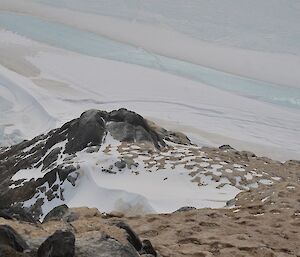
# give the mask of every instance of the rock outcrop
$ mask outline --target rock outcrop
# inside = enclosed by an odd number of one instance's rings
[[[81,116],[46,134],[10,147],[0,148],[0,216],[8,221],[16,220],[34,223],[39,221],[50,222],[61,220],[72,224],[80,219],[78,215],[70,210],[67,205],[74,202],[73,195],[80,196],[91,206],[101,209],[103,205],[108,207],[102,210],[108,212],[115,211],[120,218],[126,215],[138,215],[156,212],[148,200],[152,195],[145,197],[130,186],[125,186],[138,177],[140,191],[145,186],[153,185],[146,179],[156,177],[154,189],[164,193],[165,188],[171,192],[179,191],[178,185],[191,186],[192,195],[197,195],[193,202],[178,204],[176,195],[172,199],[175,208],[167,211],[172,212],[179,208],[175,215],[194,211],[193,207],[179,207],[191,204],[199,208],[198,200],[205,203],[212,202],[214,206],[223,207],[233,207],[238,204],[234,196],[240,192],[246,192],[267,187],[271,189],[279,184],[299,180],[299,173],[295,172],[300,166],[299,161],[290,161],[283,163],[262,157],[246,151],[239,151],[227,145],[218,148],[200,147],[192,144],[186,136],[181,133],[168,131],[145,119],[141,116],[124,108],[113,112],[94,110],[85,111]],[[131,247],[140,254],[155,254],[148,241],[141,241],[124,223],[118,223]],[[106,245],[116,244],[104,236],[101,242]],[[114,189],[110,190],[110,183],[116,184]],[[190,197],[190,190],[188,196],[181,197],[185,199]],[[214,197],[206,196],[206,191]],[[152,188],[146,188],[151,192]]]
[[[149,239],[142,241],[129,225],[122,221],[111,220],[105,215],[94,209],[82,208],[68,210],[63,217],[45,221],[39,226],[22,221],[12,220],[6,221],[16,229],[15,231],[10,225],[1,225],[4,220],[0,218],[0,256],[11,257],[75,257],[108,257],[112,256],[117,257],[136,257],[148,255],[152,256],[160,256],[152,245]],[[78,219],[72,220],[65,219],[72,213],[76,215]],[[21,232],[22,236],[17,233],[16,230]],[[62,230],[56,230],[59,226]]]
[[[155,129],[148,125],[148,123],[143,117],[136,113],[125,109],[120,109],[110,112],[95,110],[89,110],[85,112],[78,118],[66,123],[60,128],[51,130],[49,133],[37,136],[31,140],[26,140],[18,144],[11,147],[0,148],[0,171],[1,175],[0,188],[0,215],[11,219],[11,214],[7,212],[7,209],[12,207],[13,203],[22,203],[30,199],[39,192],[46,194],[46,200],[40,199],[32,206],[30,210],[34,219],[38,219],[42,212],[41,207],[45,201],[51,201],[54,199],[60,199],[63,203],[64,199],[63,193],[59,185],[54,183],[59,179],[61,185],[64,181],[68,181],[74,186],[78,174],[74,173],[79,167],[75,165],[72,161],[76,156],[76,154],[84,149],[89,153],[97,152],[106,139],[108,134],[115,140],[122,142],[145,142],[154,146],[157,150],[166,145],[164,135],[160,133]],[[21,176],[19,179],[11,179],[20,171],[29,171],[33,169],[38,169],[45,174],[36,178],[27,180]],[[123,160],[115,164],[121,169],[127,164]],[[49,188],[45,188],[44,184],[48,182]],[[59,160],[63,156],[63,160]]]
[[[37,254],[38,257],[74,257],[75,253],[75,237],[73,233],[69,231],[61,231],[59,230],[45,240],[38,249]]]
[[[10,226],[6,225],[0,225],[0,256],[7,257],[21,256],[25,256],[27,255],[23,255],[24,250],[28,249],[29,248],[27,244],[23,238]]]

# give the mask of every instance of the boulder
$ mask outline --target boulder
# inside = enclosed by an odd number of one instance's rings
[[[92,146],[101,145],[103,137],[106,131],[105,124],[107,117],[107,113],[97,110],[88,110],[82,114],[79,118],[73,121],[68,131],[68,143],[66,144],[66,148],[65,152],[70,154],[75,153],[82,150],[88,146]]]
[[[125,230],[127,235],[127,239],[132,246],[138,251],[140,251],[142,248],[142,243],[137,234],[131,229],[129,225],[122,221],[118,221],[120,222],[115,223],[116,226],[120,228]]]
[[[37,254],[38,257],[74,257],[75,255],[75,237],[73,233],[69,231],[66,231],[66,232],[58,230],[44,241],[39,248]]]
[[[69,223],[72,222],[73,222],[79,219],[80,217],[80,215],[79,214],[74,212],[69,212],[71,213],[67,213],[63,218],[64,221]]]
[[[126,166],[126,162],[123,160],[119,160],[121,161],[117,161],[115,164],[116,167],[120,170],[124,169]]]
[[[108,236],[103,236],[100,238],[96,238],[92,241],[87,242],[89,243],[80,241],[78,246],[77,244],[76,252],[77,256],[92,257],[138,257],[140,256],[134,248],[130,245],[124,245],[119,242],[116,240]]]
[[[152,142],[157,148],[159,148],[166,145],[162,138],[155,130],[150,127],[145,119],[140,115],[136,113],[123,108],[113,111],[109,113],[108,121],[110,121],[112,125],[107,128],[113,136],[114,133],[119,138],[123,138],[125,142],[127,137],[131,142],[133,137],[137,142],[146,141]],[[121,127],[126,126],[123,128]]]
[[[191,211],[192,210],[196,210],[196,208],[194,207],[188,206],[184,206],[186,207],[182,207],[175,211],[174,213],[183,212]]]
[[[107,126],[107,130],[109,131],[113,138],[121,142],[141,142],[145,141],[152,142],[152,140],[151,136],[144,128],[140,126],[136,127],[132,125],[125,122],[110,122]]]
[[[69,209],[67,205],[63,204],[64,205],[60,205],[52,209],[45,217],[43,221],[43,222],[47,222],[52,220],[61,220],[68,211],[68,209]]]
[[[139,126],[143,127],[147,130],[148,127],[149,129],[148,125],[142,116],[132,111],[130,111],[124,108],[120,108],[122,109],[111,111],[109,114],[109,119],[110,121],[121,122],[125,122],[134,126]]]
[[[7,225],[0,225],[0,245],[5,245],[13,249],[18,252],[22,252],[26,249],[28,249],[28,246],[24,239],[11,227]]]

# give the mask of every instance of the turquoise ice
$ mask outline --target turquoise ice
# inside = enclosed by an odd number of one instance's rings
[[[289,107],[300,108],[300,89],[273,84],[247,78],[223,72],[186,62],[148,52],[143,49],[108,39],[95,34],[58,23],[46,21],[38,18],[5,12],[0,12],[0,21],[1,27],[37,41],[61,48],[87,55],[109,59],[143,66],[160,70],[177,75],[189,78],[223,90],[230,91],[242,95],[278,105]]]

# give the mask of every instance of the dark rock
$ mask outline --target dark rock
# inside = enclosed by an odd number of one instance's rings
[[[46,169],[47,168],[53,163],[56,161],[57,161],[59,155],[62,149],[61,147],[58,147],[54,149],[44,158],[43,162],[43,166],[42,170]]]
[[[138,167],[139,164],[135,162],[133,158],[124,158],[123,160],[126,164],[129,169],[131,169],[133,167]]]
[[[27,254],[18,252],[9,246],[8,245],[4,245],[0,244],[0,257],[28,257],[28,255]]]
[[[138,236],[129,226],[129,225],[122,221],[118,221],[120,222],[115,223],[116,226],[120,228],[125,230],[127,234],[127,239],[136,250],[139,251],[142,249],[142,243]]]
[[[152,142],[158,149],[161,146],[165,146],[165,143],[155,130],[151,129],[145,119],[140,115],[136,113],[123,108],[122,109],[116,110],[109,113],[109,121],[114,121],[113,125],[108,128],[108,130],[118,136],[124,140],[127,138],[131,139],[134,133],[136,141],[147,141]],[[121,127],[116,125],[116,123],[120,123],[127,127],[122,129]],[[135,128],[134,132],[132,133],[129,131],[133,129],[131,128]]]
[[[103,236],[100,238],[96,238],[92,241],[89,241],[88,245],[87,243],[78,242],[79,245],[77,245],[76,252],[77,256],[92,257],[138,257],[140,256],[134,248],[130,245],[124,245],[119,242],[116,240],[107,236]]]
[[[67,173],[70,173],[77,170],[75,166],[73,165],[69,165],[60,167],[58,165],[58,168]]]
[[[100,171],[111,174],[116,174],[116,172],[109,169],[104,169],[104,168]]]
[[[119,160],[121,161],[117,161],[115,164],[116,167],[120,170],[124,169],[126,166],[126,162],[123,160]]]
[[[235,199],[232,199],[226,202],[226,207],[231,207],[235,205],[236,201]]]
[[[109,119],[110,121],[121,122],[125,122],[134,126],[140,126],[146,128],[148,128],[148,125],[142,116],[134,112],[128,110],[124,108],[122,108],[118,110],[115,110],[109,113]]]
[[[106,130],[105,125],[105,121],[107,117],[107,113],[97,110],[88,110],[81,115],[79,119],[74,120],[68,131],[68,143],[66,144],[66,148],[65,152],[70,154],[75,153],[82,150],[88,146],[101,145],[102,141],[104,135]]]
[[[165,136],[164,137],[165,140],[178,144],[186,145],[190,145],[192,144],[189,138],[184,134],[180,132],[171,132],[167,131]]]
[[[38,250],[37,255],[39,257],[74,257],[75,253],[75,237],[73,233],[68,231],[65,232],[61,231],[56,231],[56,232],[45,240],[41,245]]]
[[[223,145],[218,148],[221,150],[236,150],[233,148],[229,145]]]
[[[18,252],[22,252],[26,249],[28,249],[28,246],[24,239],[11,227],[7,225],[0,225],[0,245],[5,245],[10,247],[16,251]]]
[[[182,207],[175,211],[174,213],[183,212],[191,211],[192,210],[196,210],[196,208],[194,207],[188,206],[184,206],[186,207]]]
[[[46,222],[56,220],[61,220],[66,213],[67,213],[69,209],[67,205],[63,204],[63,205],[58,206],[52,209],[45,217],[43,221],[44,222]]]
[[[53,185],[52,189],[54,192],[58,190],[59,189],[59,185],[55,184],[57,185]]]
[[[67,180],[74,186],[76,185],[76,180],[78,179],[79,173],[72,173],[67,176]]]
[[[30,207],[30,210],[34,218],[37,220],[39,219],[42,214],[43,216],[42,207],[43,203],[44,205],[44,199],[42,198],[38,198],[34,204]]]
[[[44,194],[47,196],[48,201],[52,201],[50,200],[54,199],[53,191],[54,190],[50,189]]]
[[[144,128],[140,126],[136,127],[132,125],[125,122],[112,122],[107,125],[107,130],[109,131],[113,138],[121,142],[141,142],[145,141],[152,142],[152,140],[151,136]]]
[[[8,208],[0,209],[0,217],[7,219],[14,219],[27,222],[34,223],[36,222],[32,215],[32,213],[28,210],[27,209],[20,206],[12,206]]]
[[[80,217],[81,216],[77,213],[72,212],[67,214],[63,217],[63,220],[66,222],[73,222],[79,219]]]
[[[40,192],[45,193],[46,191],[46,186],[43,186],[39,187]]]
[[[150,241],[148,240],[143,240],[142,245],[142,252],[147,253],[145,254],[150,254],[156,257],[157,255],[157,254],[152,245]]]
[[[13,218],[12,212],[11,214],[8,209],[1,209],[0,212],[0,217],[8,220],[12,220]]]
[[[91,153],[98,152],[100,148],[100,146],[91,146],[93,147],[88,147],[86,150],[87,153]]]

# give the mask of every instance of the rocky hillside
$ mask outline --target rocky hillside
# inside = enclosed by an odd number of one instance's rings
[[[299,163],[295,161],[283,163],[260,157],[250,152],[239,152],[229,146],[224,145],[217,149],[193,145],[187,137],[181,133],[170,132],[146,120],[141,116],[125,109],[110,112],[91,110],[84,112],[80,117],[69,122],[59,128],[14,146],[0,149],[0,170],[1,174],[0,191],[0,206],[3,210],[12,208],[19,213],[29,213],[34,220],[42,220],[55,207],[64,204],[73,207],[83,206],[94,207],[106,212],[119,211],[129,214],[162,213],[172,212],[181,207],[187,205],[199,208],[210,207],[222,207],[234,205],[234,198],[238,193],[267,185],[271,186],[292,179],[300,179],[293,172]]]
[[[31,140],[25,141],[17,145],[7,148],[0,148],[0,170],[2,178],[0,184],[0,208],[6,208],[18,203],[18,207],[28,207],[36,219],[46,215],[49,210],[66,201],[66,195],[75,188],[80,175],[81,163],[93,156],[101,165],[101,172],[109,174],[117,174],[113,169],[120,171],[126,167],[130,168],[138,166],[131,156],[119,156],[120,151],[133,153],[129,151],[129,147],[135,144],[145,148],[145,151],[158,152],[166,146],[166,141],[182,144],[190,144],[189,140],[183,135],[179,133],[172,133],[149,125],[143,117],[133,112],[123,109],[109,113],[97,110],[90,110],[83,113],[80,117],[65,124],[60,128],[52,130],[47,134],[40,135]],[[106,155],[112,156],[110,165],[102,157]],[[117,152],[112,154],[112,147],[118,147]],[[94,165],[94,163],[88,163],[88,167]]]
[[[0,149],[0,174],[0,256],[46,257],[83,257],[87,256],[104,257],[112,256],[116,257],[159,256],[167,257],[238,256],[300,256],[299,240],[300,210],[300,161],[279,162],[244,151],[238,151],[227,145],[218,148],[200,147],[191,143],[189,139],[181,133],[168,131],[145,119],[141,116],[125,109],[109,112],[94,110],[86,111],[79,117],[48,133],[10,147]]]
[[[23,257],[84,257],[88,256],[99,257],[136,257],[140,256],[149,257],[206,257],[218,256],[227,257],[235,257],[239,256],[252,257],[298,257],[300,253],[299,241],[300,237],[299,229],[300,225],[300,190],[299,181],[294,181],[295,177],[288,181],[280,182],[273,186],[267,185],[241,193],[236,198],[236,208],[206,209],[181,208],[181,210],[171,214],[157,214],[128,216],[121,213],[101,213],[97,209],[81,208],[69,209],[65,206],[61,206],[50,212],[42,224],[9,219],[0,218],[0,242],[0,256]],[[299,166],[295,166],[295,173],[299,173]]]

